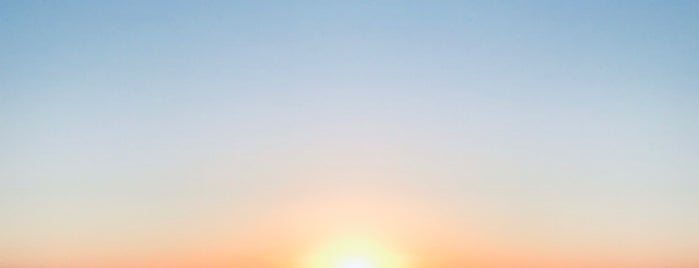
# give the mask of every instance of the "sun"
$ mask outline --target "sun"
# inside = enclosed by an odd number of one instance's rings
[[[348,256],[338,260],[338,261],[334,266],[337,268],[379,268],[377,261],[366,257],[360,256]]]
[[[303,268],[411,268],[405,255],[399,253],[395,248],[376,240],[356,237],[340,239],[325,244],[314,250],[307,257],[304,261]]]

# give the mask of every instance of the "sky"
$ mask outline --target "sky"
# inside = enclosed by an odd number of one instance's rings
[[[0,1],[0,266],[59,268],[100,267],[182,267],[297,268],[295,260],[318,245],[346,236],[381,240],[414,259],[416,268],[511,267],[663,267],[699,264],[699,15],[698,1],[372,1]]]

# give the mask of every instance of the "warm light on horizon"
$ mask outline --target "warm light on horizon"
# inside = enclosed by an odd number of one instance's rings
[[[349,238],[338,239],[320,246],[309,253],[303,261],[300,268],[411,268],[412,264],[405,254],[385,241],[362,237],[351,237]]]
[[[34,1],[0,0],[0,268],[642,268],[699,268],[699,41],[699,0],[483,1]]]

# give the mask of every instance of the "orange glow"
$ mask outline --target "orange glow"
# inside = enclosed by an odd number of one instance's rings
[[[349,237],[340,239],[330,242],[312,250],[302,261],[299,268],[411,268],[412,264],[408,257],[397,249],[383,241],[361,237]]]

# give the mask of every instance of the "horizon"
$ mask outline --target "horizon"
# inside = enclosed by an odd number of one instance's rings
[[[574,268],[634,268],[699,267],[699,1],[356,1],[2,1],[0,8],[0,268],[197,268],[499,268],[503,267]]]

